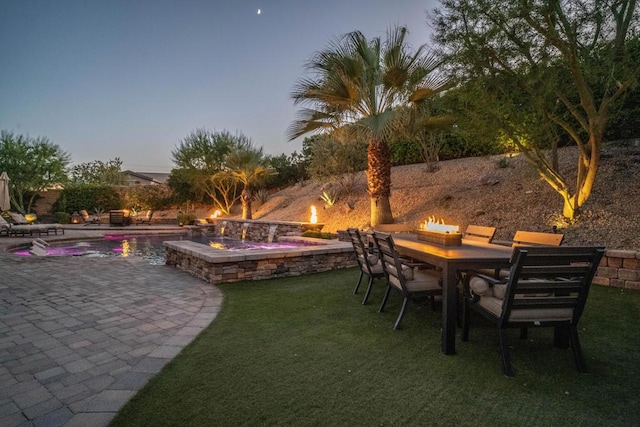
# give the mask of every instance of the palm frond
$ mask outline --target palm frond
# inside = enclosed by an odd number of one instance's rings
[[[326,49],[315,53],[305,66],[309,76],[298,81],[291,95],[295,105],[305,105],[298,117],[289,127],[287,131],[289,138],[293,139],[311,132],[331,131],[347,126],[359,129],[368,128],[368,133],[377,137],[388,134],[396,117],[394,110],[403,105],[416,104],[436,95],[447,87],[434,73],[441,63],[440,59],[428,51],[424,45],[411,53],[406,42],[407,31],[406,27],[395,27],[388,30],[384,44],[378,36],[368,40],[360,31],[351,32],[331,41]]]

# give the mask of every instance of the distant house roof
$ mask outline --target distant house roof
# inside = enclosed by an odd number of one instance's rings
[[[128,178],[127,180],[129,185],[139,185],[160,184],[165,183],[170,173],[159,173],[139,172],[135,172],[130,170],[122,171]]]

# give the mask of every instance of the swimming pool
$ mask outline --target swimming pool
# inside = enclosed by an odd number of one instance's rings
[[[236,251],[241,251],[284,248],[292,248],[304,246],[304,243],[296,242],[271,243],[246,241],[220,237],[197,236],[191,237],[184,234],[176,235],[139,235],[107,234],[103,239],[53,243],[46,247],[40,255],[45,256],[123,257],[141,257],[152,265],[164,265],[166,260],[166,251],[162,242],[169,241],[187,240],[207,245],[217,249]],[[13,253],[18,256],[34,256],[30,245],[14,250]]]

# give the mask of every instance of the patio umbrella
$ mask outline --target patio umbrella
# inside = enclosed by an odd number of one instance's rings
[[[8,176],[6,172],[2,172],[0,176],[0,211],[5,211],[10,210],[9,182]]]

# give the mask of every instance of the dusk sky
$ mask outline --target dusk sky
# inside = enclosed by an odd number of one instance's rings
[[[397,24],[407,26],[412,47],[431,42],[425,15],[439,4],[434,0],[172,0],[0,0],[0,129],[33,137],[44,136],[70,154],[74,164],[96,160],[105,161],[120,157],[124,168],[140,172],[169,172],[172,167],[171,152],[189,133],[199,128],[219,131],[242,132],[269,154],[277,155],[302,150],[302,138],[287,143],[286,129],[297,116],[290,94],[297,80],[304,76],[304,65],[314,52],[325,48],[332,39],[354,30],[360,30],[369,38],[377,36],[384,38],[388,28]]]

